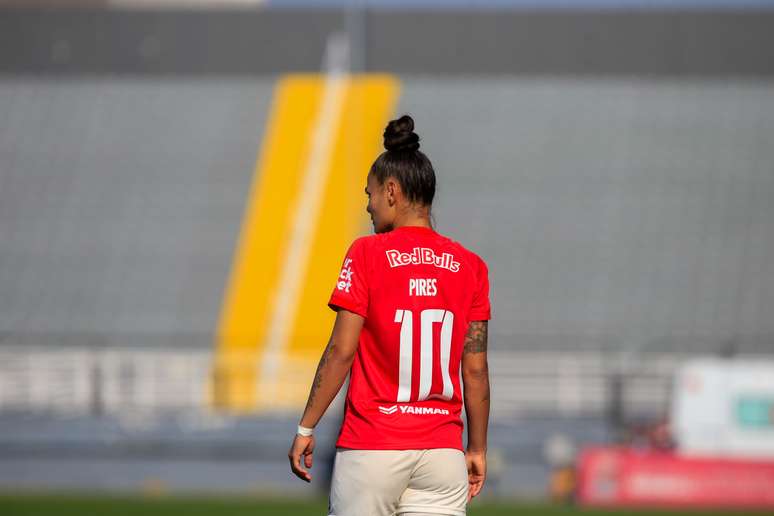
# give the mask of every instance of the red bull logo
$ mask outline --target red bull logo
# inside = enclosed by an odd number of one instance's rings
[[[454,256],[448,252],[441,255],[436,255],[432,249],[415,247],[411,252],[402,252],[393,249],[385,251],[390,267],[396,267],[408,265],[430,264],[440,268],[448,269],[453,272],[457,272],[460,267],[460,263],[454,260]]]

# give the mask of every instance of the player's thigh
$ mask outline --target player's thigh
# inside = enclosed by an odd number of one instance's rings
[[[338,449],[335,456],[329,500],[329,514],[333,516],[392,516],[397,508],[398,501],[408,484],[410,476],[419,456],[420,450],[366,450]]]
[[[401,515],[414,514],[443,514],[451,516],[465,516],[468,491],[468,481],[467,468],[463,451],[455,449],[440,448],[424,450],[410,479],[409,483],[400,500],[397,513]]]

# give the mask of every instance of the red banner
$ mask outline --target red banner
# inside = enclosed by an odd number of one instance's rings
[[[635,449],[607,447],[591,447],[583,450],[578,460],[578,500],[583,505],[606,506],[718,507],[757,508],[774,507],[774,461],[770,461],[701,457],[682,457],[671,452],[643,451]]]

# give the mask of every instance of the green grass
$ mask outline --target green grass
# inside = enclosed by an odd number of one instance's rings
[[[25,494],[21,495],[1,494],[0,499],[0,515],[7,516],[191,516],[319,516],[326,514],[326,500],[311,500],[255,499],[236,496],[230,498],[186,497],[152,497],[65,495],[47,495]],[[553,516],[567,515],[602,516],[634,515],[645,516],[655,515],[665,516],[682,514],[724,516],[750,514],[744,511],[685,511],[681,512],[641,511],[582,510],[545,504],[489,503],[474,501],[467,512],[471,516],[495,516],[518,515]],[[774,513],[756,512],[761,515]]]

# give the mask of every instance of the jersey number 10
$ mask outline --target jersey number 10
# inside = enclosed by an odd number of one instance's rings
[[[412,382],[413,336],[413,314],[411,310],[405,310],[397,309],[395,315],[395,323],[401,323],[400,336],[399,367],[399,385],[397,397],[397,402],[419,401],[434,398],[451,399],[453,395],[453,386],[449,371],[452,334],[454,315],[451,311],[442,309],[427,309],[420,311],[420,376],[418,396],[415,400],[411,400]],[[440,358],[441,374],[443,381],[443,391],[439,393],[431,393],[433,373],[433,323],[441,323],[440,341]]]

